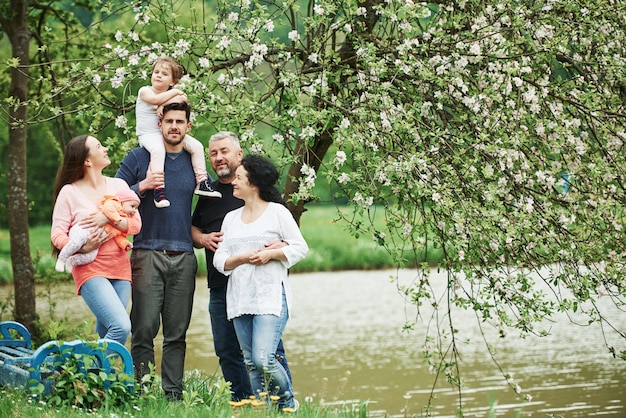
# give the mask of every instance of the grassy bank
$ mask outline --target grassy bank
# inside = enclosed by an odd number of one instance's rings
[[[304,214],[301,220],[301,230],[310,247],[310,251],[307,257],[293,268],[293,272],[381,269],[395,266],[391,256],[369,236],[362,236],[358,239],[351,236],[344,224],[334,221],[338,218],[336,206],[311,206]],[[54,261],[51,256],[50,233],[50,225],[33,227],[30,232],[30,245],[37,272],[39,277],[45,277],[59,273],[54,272]],[[12,281],[9,230],[0,230],[0,283],[7,283]],[[436,251],[430,251],[427,260],[417,259],[411,255],[407,254],[407,263],[411,265],[425,261],[435,265],[439,260],[440,253]],[[200,277],[206,275],[206,265],[203,252],[198,249],[199,273]],[[375,221],[380,229],[384,230],[383,216],[378,216]]]
[[[228,387],[221,376],[207,375],[196,370],[185,373],[185,389],[183,400],[176,402],[168,402],[160,389],[149,390],[140,395],[132,394],[120,394],[113,396],[100,389],[99,393],[88,406],[79,403],[67,390],[57,392],[56,396],[64,400],[55,406],[53,399],[35,397],[22,388],[0,388],[0,417],[25,417],[34,418],[38,417],[55,418],[84,417],[125,417],[222,418],[256,418],[260,417],[273,418],[294,416],[294,414],[271,409],[264,405],[249,404],[242,406],[237,406],[230,403],[230,393]],[[355,418],[368,416],[366,404],[355,404],[349,401],[339,404],[325,405],[311,399],[300,399],[300,407],[295,416],[303,418]],[[81,400],[86,398],[87,393]]]

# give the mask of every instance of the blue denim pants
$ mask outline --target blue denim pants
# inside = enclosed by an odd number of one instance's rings
[[[93,277],[85,282],[80,289],[82,297],[96,318],[96,332],[102,338],[110,339],[118,342],[124,346],[131,330],[131,324],[126,308],[130,296],[131,286],[131,282],[126,280],[110,279],[103,277]]]
[[[236,334],[233,321],[228,320],[227,316],[226,301],[226,286],[210,287],[210,294],[208,310],[209,310],[215,352],[218,357],[221,370],[225,381],[231,382],[231,388],[232,400],[237,401],[244,399],[248,399],[253,393],[248,372],[244,362],[244,358]],[[281,339],[276,350],[277,359],[281,364],[291,379],[291,375],[282,340]]]
[[[294,407],[294,395],[291,380],[284,367],[276,358],[276,351],[289,316],[284,291],[283,292],[281,316],[269,315],[244,315],[234,318],[233,321],[239,343],[243,351],[245,363],[249,374],[253,392],[258,397],[260,392],[278,395],[280,398],[277,403],[279,408]]]

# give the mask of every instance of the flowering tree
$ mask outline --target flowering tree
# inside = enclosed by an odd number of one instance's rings
[[[324,175],[358,215],[384,210],[385,228],[344,217],[355,234],[369,236],[395,256],[399,267],[416,268],[416,281],[401,290],[422,314],[422,306],[434,306],[437,313],[425,319],[435,323],[426,354],[434,369],[460,388],[455,332],[452,306],[474,311],[480,321],[492,324],[504,338],[510,329],[543,335],[542,320],[557,312],[585,312],[591,321],[606,321],[594,302],[600,297],[611,298],[622,308],[626,293],[622,207],[625,201],[626,13],[618,0],[547,1],[464,1],[420,3],[409,1],[218,1],[215,10],[156,0],[135,6],[133,24],[102,44],[64,88],[96,93],[74,110],[97,131],[114,120],[119,131],[108,140],[121,153],[134,144],[132,107],[138,85],[149,83],[150,63],[159,55],[168,54],[183,62],[189,73],[182,83],[195,109],[194,129],[239,131],[247,150],[270,153],[288,173],[284,193],[297,220],[314,197],[313,188],[317,178]],[[407,253],[422,255],[436,248],[443,253],[441,264],[450,274],[444,295],[435,295],[427,270],[403,263]],[[612,328],[621,339],[622,348],[606,343],[612,355],[626,359],[625,332]]]

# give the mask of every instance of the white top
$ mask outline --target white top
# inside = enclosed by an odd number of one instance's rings
[[[271,201],[263,214],[252,223],[243,223],[241,219],[243,208],[236,209],[226,214],[222,225],[223,239],[214,256],[213,264],[220,273],[230,276],[227,287],[227,314],[230,319],[246,314],[267,314],[280,315],[282,306],[282,288],[284,287],[289,311],[291,311],[291,289],[287,279],[288,269],[307,255],[308,247],[292,215],[285,206]],[[275,240],[283,240],[289,244],[282,248],[288,262],[273,260],[264,265],[243,264],[231,270],[224,270],[225,262],[230,256],[264,248],[265,244]]]
[[[139,136],[149,133],[160,133],[158,125],[159,120],[156,112],[158,105],[150,105],[141,99],[141,94],[142,90],[152,88],[149,86],[144,86],[139,89],[137,97],[135,110],[136,116],[136,134]]]

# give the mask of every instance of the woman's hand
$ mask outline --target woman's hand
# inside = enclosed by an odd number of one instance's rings
[[[259,250],[252,253],[249,257],[249,263],[256,265],[262,265],[266,264],[277,257],[277,252],[282,254],[282,250],[278,249],[265,249],[263,250]]]
[[[78,223],[83,228],[93,230],[104,226],[109,223],[109,219],[101,212],[93,213]]]

